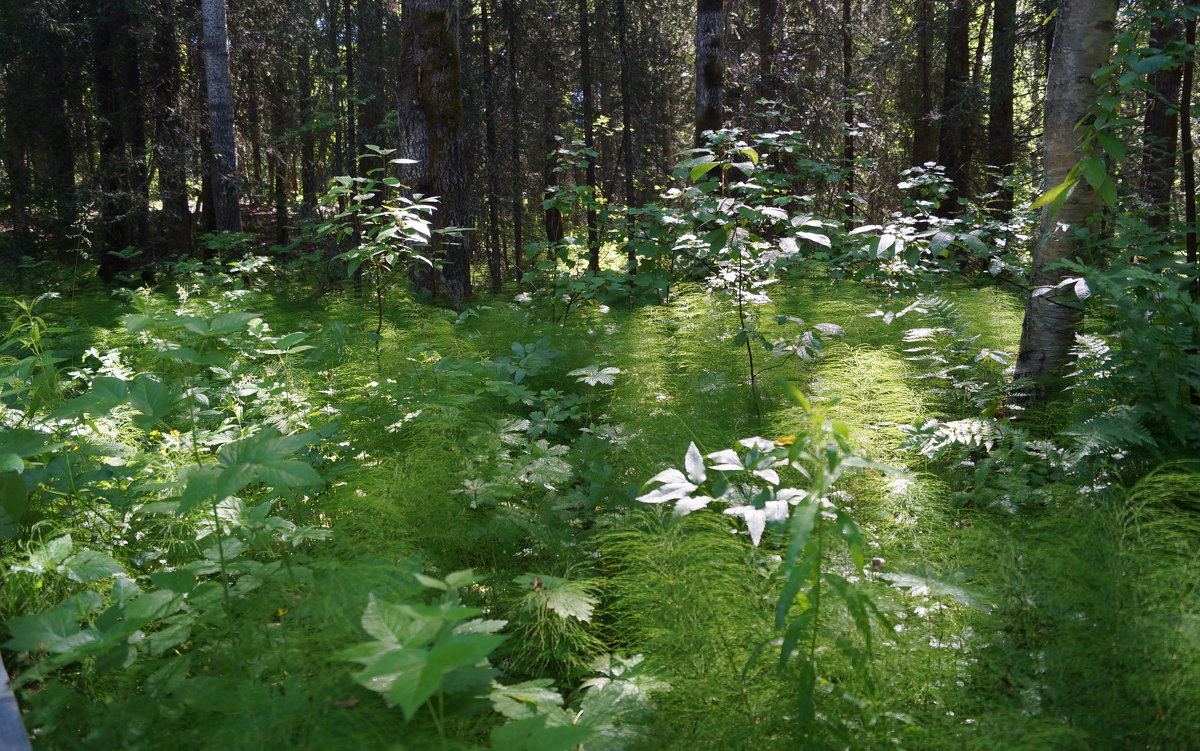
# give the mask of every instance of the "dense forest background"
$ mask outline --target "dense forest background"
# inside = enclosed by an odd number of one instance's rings
[[[1193,112],[1197,5],[1169,0],[576,0],[0,0],[0,527],[0,647],[18,706],[0,693],[0,748],[357,748],[539,751],[649,749],[1186,749],[1200,737],[1200,320]]]

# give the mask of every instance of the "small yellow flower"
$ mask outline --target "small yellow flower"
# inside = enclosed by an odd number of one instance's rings
[[[784,447],[793,445],[796,439],[796,435],[787,435],[776,438],[774,442],[777,447]]]
[[[170,435],[177,437],[180,435],[180,431],[174,429],[170,431]]]
[[[150,431],[150,435],[152,436],[156,436],[160,434],[160,432],[156,429]]]

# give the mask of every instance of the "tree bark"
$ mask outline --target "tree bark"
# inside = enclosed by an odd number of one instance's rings
[[[486,160],[487,177],[488,241],[487,258],[492,294],[501,293],[503,279],[500,258],[499,219],[497,187],[498,177],[497,161],[498,155],[496,128],[495,101],[493,86],[491,36],[491,18],[489,12],[489,0],[480,0],[481,18],[482,68],[483,74]]]
[[[850,231],[854,225],[855,205],[855,134],[857,126],[857,120],[855,108],[855,93],[853,89],[853,75],[852,0],[842,0],[841,36],[842,46],[842,87],[844,114],[843,130],[842,167],[845,172],[843,218],[845,231]]]
[[[128,261],[118,255],[128,247],[145,248],[148,234],[148,202],[145,131],[141,109],[142,95],[138,63],[139,55],[132,4],[129,0],[98,0],[93,31],[93,47],[95,54],[95,91],[99,131],[100,215],[96,227],[96,247],[99,253],[99,274],[102,280],[111,284],[130,267]]]
[[[951,187],[949,193],[939,206],[939,215],[952,216],[959,214],[959,200],[970,197],[969,179],[970,151],[969,132],[974,115],[970,83],[970,64],[969,31],[971,15],[971,0],[952,0],[949,12],[945,69],[938,144],[938,160],[945,168]]]
[[[1182,86],[1182,106],[1180,110],[1181,140],[1183,168],[1185,223],[1185,260],[1190,266],[1190,273],[1194,275],[1192,287],[1194,299],[1200,300],[1200,271],[1197,267],[1197,251],[1198,237],[1196,197],[1195,162],[1191,112],[1195,65],[1195,52],[1188,56],[1184,66]],[[1192,18],[1185,22],[1185,42],[1189,49],[1195,49],[1196,39],[1196,20]]]
[[[432,219],[435,231],[451,227],[470,227],[465,152],[463,138],[463,114],[460,57],[451,17],[452,0],[408,0],[403,8],[398,113],[402,156],[418,160],[410,169],[407,183],[415,193],[438,197],[439,205]],[[417,283],[435,296],[445,295],[456,305],[462,305],[471,294],[469,243],[465,238],[435,234],[430,246],[434,256],[442,259],[441,268],[435,273],[420,271],[415,275]]]
[[[1071,295],[1056,286],[1069,275],[1065,269],[1051,267],[1065,259],[1080,259],[1097,239],[1098,225],[1094,220],[1103,206],[1102,198],[1081,178],[1055,215],[1044,208],[1038,242],[1034,245],[1031,278],[1035,290],[1027,302],[1015,375],[1019,387],[1014,402],[1038,402],[1056,387],[1051,379],[1061,374],[1083,314]],[[1062,183],[1083,155],[1081,148],[1085,128],[1077,128],[1096,101],[1097,91],[1091,75],[1108,61],[1118,0],[1062,0],[1049,69],[1044,130],[1044,190],[1048,190]],[[1081,237],[1090,228],[1091,238]]]
[[[155,24],[150,74],[154,112],[154,155],[157,168],[159,193],[162,206],[160,236],[165,253],[188,255],[193,249],[193,222],[187,194],[187,167],[191,152],[183,119],[182,77],[178,35],[174,18],[175,2],[164,2],[159,9]]]
[[[624,197],[627,219],[629,216],[628,212],[636,203],[634,177],[632,128],[632,104],[630,74],[630,53],[628,41],[628,23],[627,0],[618,0],[618,41],[620,60],[620,88],[622,115],[622,127],[621,142]],[[631,274],[637,274],[637,259],[635,245],[630,237],[626,237],[626,270]],[[775,0],[765,0],[770,3]]]
[[[201,0],[207,91],[212,160],[214,224],[217,232],[242,232],[242,226],[239,201],[240,190],[238,175],[233,99],[230,79],[229,56],[225,0]]]
[[[917,40],[916,70],[918,90],[918,106],[913,118],[913,137],[911,161],[914,165],[922,165],[934,161],[937,156],[937,130],[934,119],[932,77],[933,16],[931,5],[932,0],[917,0],[916,28]]]
[[[596,211],[594,207],[596,184],[596,156],[594,128],[595,108],[591,61],[588,0],[579,0],[578,5],[580,32],[580,42],[581,64],[580,68],[585,149],[587,194],[587,204],[585,208],[588,263],[589,272],[598,273],[600,252]]]
[[[1014,140],[1014,112],[1013,108],[1016,36],[1016,0],[995,0],[989,96],[989,115],[987,133],[989,164],[993,171],[989,176],[987,191],[996,194],[991,207],[1005,218],[1011,213],[1013,205],[1013,191],[1005,182],[1012,175],[1015,149]]]
[[[502,10],[506,27],[507,45],[506,55],[507,59],[508,93],[510,112],[510,164],[512,183],[512,205],[514,242],[512,254],[515,280],[519,282],[523,278],[524,244],[524,193],[525,175],[521,157],[522,141],[521,114],[521,98],[519,93],[516,62],[518,51],[514,0],[502,0]]]
[[[759,0],[759,8],[757,32],[758,54],[758,66],[757,95],[759,99],[777,100],[779,96],[779,83],[774,72],[774,66],[776,54],[775,35],[779,12],[779,0]]]
[[[695,41],[696,53],[695,71],[696,83],[695,144],[699,146],[704,144],[703,132],[722,128],[724,124],[723,92],[725,72],[724,64],[725,18],[723,0],[697,0],[697,24]]]
[[[1182,66],[1157,71],[1149,76],[1150,91],[1146,93],[1146,109],[1143,120],[1143,140],[1141,197],[1149,209],[1148,221],[1151,227],[1161,232],[1166,230],[1170,224],[1172,196],[1176,162],[1176,146],[1179,118],[1179,93],[1181,82]],[[1172,14],[1170,18],[1157,17],[1152,33],[1151,46],[1161,51],[1180,39],[1183,23]]]

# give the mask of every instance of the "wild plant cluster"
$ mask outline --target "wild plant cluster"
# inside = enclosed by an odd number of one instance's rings
[[[1100,737],[1164,748],[1200,724],[1185,698],[1198,682],[1186,659],[1200,653],[1190,595],[1172,596],[1167,569],[1195,572],[1195,467],[1182,462],[1197,455],[1197,303],[1179,264],[1135,241],[1146,229],[1132,220],[1116,233],[1109,262],[1072,266],[1071,290],[1090,316],[1063,399],[1039,410],[1020,410],[1009,397],[1016,306],[1030,219],[1000,221],[981,203],[948,220],[935,211],[948,194],[942,170],[926,164],[904,175],[909,204],[879,225],[833,213],[847,203],[816,188],[837,179],[838,167],[807,162],[797,133],[725,131],[687,155],[659,203],[621,211],[568,184],[547,199],[548,209],[599,215],[599,236],[531,244],[521,291],[449,313],[403,293],[404,280],[437,270],[428,219],[436,201],[403,195],[385,171],[337,179],[293,269],[254,255],[222,264],[177,264],[169,287],[82,307],[72,286],[12,301],[12,323],[0,346],[0,526],[6,647],[36,743],[47,748],[160,748],[166,736],[185,746],[535,749],[812,748],[1074,748]],[[1095,648],[1121,666],[1130,687],[1167,677],[1139,706],[1112,714],[1124,694],[1065,695],[1077,682],[1105,677],[1081,666],[1080,652]],[[326,291],[318,310],[286,300],[301,289]],[[247,238],[223,237],[217,254],[243,252]],[[563,174],[590,154],[565,147]],[[1127,619],[1103,611],[1108,600],[1134,609]],[[334,275],[347,278],[343,298],[327,292]],[[608,268],[585,268],[595,250]]]

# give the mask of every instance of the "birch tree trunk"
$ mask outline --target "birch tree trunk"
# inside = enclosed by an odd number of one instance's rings
[[[241,232],[242,226],[239,203],[238,171],[232,90],[230,80],[229,57],[225,0],[201,0],[201,13],[203,30],[208,111],[212,152],[213,202],[215,231]]]
[[[1031,278],[1034,292],[1027,302],[1015,375],[1016,380],[1030,379],[1013,399],[1018,403],[1040,401],[1053,387],[1050,377],[1061,375],[1083,314],[1073,295],[1056,287],[1069,273],[1053,266],[1063,260],[1081,258],[1096,239],[1097,226],[1089,239],[1086,230],[1102,208],[1102,199],[1082,178],[1055,215],[1043,210],[1039,239],[1033,250]],[[1045,191],[1061,184],[1082,156],[1081,143],[1085,129],[1076,127],[1096,102],[1097,91],[1091,75],[1108,61],[1118,0],[1063,0],[1060,8],[1048,75],[1043,142]]]
[[[704,131],[721,129],[724,123],[723,89],[724,81],[724,61],[723,52],[725,32],[724,0],[698,0],[697,8],[696,55],[695,71],[696,85],[695,145],[702,145]]]

